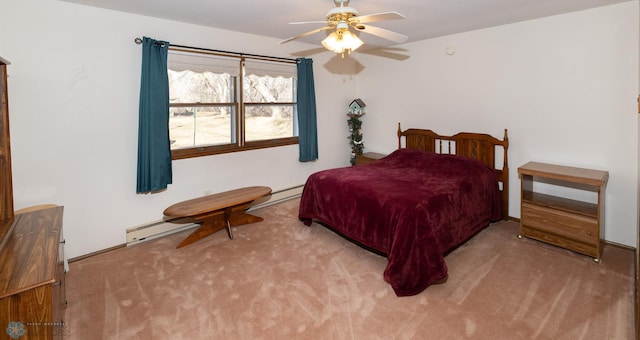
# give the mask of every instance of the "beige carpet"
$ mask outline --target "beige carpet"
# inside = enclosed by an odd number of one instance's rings
[[[387,259],[356,246],[315,222],[308,228],[297,220],[298,199],[253,211],[266,221],[235,228],[233,241],[222,231],[181,249],[174,248],[189,232],[181,233],[74,262],[67,277],[66,335],[68,339],[633,339],[633,299],[634,253],[628,250],[606,245],[601,264],[596,264],[586,257],[530,240],[517,240],[518,224],[513,222],[496,223],[447,256],[449,279],[444,285],[432,286],[417,296],[398,298],[381,276]]]

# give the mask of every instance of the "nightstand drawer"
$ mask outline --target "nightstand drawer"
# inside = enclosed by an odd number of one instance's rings
[[[537,205],[526,202],[522,203],[521,221],[522,225],[548,233],[588,244],[597,244],[599,240],[598,220],[587,217],[582,215]]]

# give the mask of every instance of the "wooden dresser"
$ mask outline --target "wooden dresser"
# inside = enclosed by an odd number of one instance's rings
[[[0,244],[0,326],[2,333],[9,335],[9,338],[21,339],[59,339],[63,337],[65,330],[63,319],[64,308],[66,307],[64,258],[63,253],[64,241],[62,237],[62,225],[63,207],[59,206],[15,215],[12,219],[0,220],[0,227],[9,228]]]
[[[62,338],[64,331],[63,314],[66,303],[64,279],[65,278],[62,231],[62,223],[63,207],[57,207],[18,214],[14,214],[11,163],[11,151],[9,129],[7,69],[8,61],[0,57],[0,333],[11,339],[45,339]]]
[[[517,169],[521,179],[521,214],[520,233],[519,237],[529,237],[593,257],[595,262],[599,262],[601,257],[605,226],[604,215],[605,190],[609,175],[607,171],[595,170],[534,162],[530,162]],[[562,186],[596,194],[595,203],[582,201],[536,192],[533,182],[540,182],[555,186]]]

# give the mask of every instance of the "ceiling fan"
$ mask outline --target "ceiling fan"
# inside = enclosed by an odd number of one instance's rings
[[[328,11],[325,21],[316,21],[294,22],[289,24],[298,24],[321,23],[326,24],[326,26],[280,41],[279,44],[283,44],[307,36],[324,31],[336,29],[322,41],[322,45],[329,50],[341,54],[344,58],[344,51],[350,53],[360,47],[363,43],[358,36],[351,32],[349,28],[353,28],[354,30],[371,34],[396,43],[401,43],[407,40],[407,36],[374,26],[364,25],[368,23],[400,19],[406,18],[401,14],[393,11],[360,16],[358,11],[354,8],[349,6],[350,0],[333,0],[336,7]]]

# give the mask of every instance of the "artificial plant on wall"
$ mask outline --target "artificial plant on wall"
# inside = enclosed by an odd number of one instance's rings
[[[362,122],[360,118],[365,114],[364,110],[365,104],[360,99],[356,99],[349,105],[349,112],[347,115],[349,118],[347,122],[349,127],[350,137],[349,135],[351,150],[351,156],[350,163],[355,166],[355,161],[356,155],[361,155],[363,152],[364,146],[362,138],[362,131],[361,133]]]

